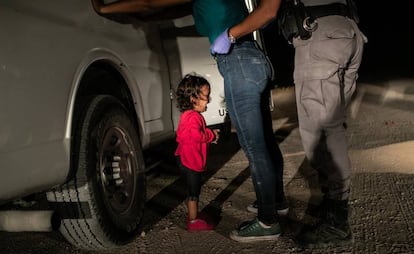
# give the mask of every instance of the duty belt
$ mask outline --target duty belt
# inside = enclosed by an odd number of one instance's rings
[[[351,17],[347,5],[339,3],[334,3],[332,4],[325,5],[311,6],[305,6],[305,10],[307,14],[310,19],[310,21],[314,20],[318,18],[333,15],[338,15],[348,17],[352,18]]]

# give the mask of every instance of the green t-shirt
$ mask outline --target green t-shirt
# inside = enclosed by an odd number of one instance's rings
[[[193,14],[197,31],[202,35],[208,37],[211,43],[226,29],[239,23],[248,15],[248,11],[246,6],[244,0],[193,0]]]

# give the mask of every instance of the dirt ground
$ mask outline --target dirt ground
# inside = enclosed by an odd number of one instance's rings
[[[414,103],[414,91],[406,90],[403,96],[395,95],[394,86],[388,85],[377,86],[369,84],[360,84],[360,89],[350,109],[349,128],[350,156],[353,167],[352,186],[350,202],[352,210],[350,221],[353,229],[354,243],[346,246],[316,250],[304,250],[297,247],[292,239],[304,224],[314,223],[313,211],[320,198],[315,172],[306,164],[297,127],[295,104],[292,87],[274,90],[273,97],[275,104],[273,114],[275,134],[279,140],[285,161],[284,184],[290,207],[289,216],[281,221],[283,234],[277,241],[246,244],[235,242],[227,236],[242,222],[255,217],[245,209],[255,198],[247,161],[238,144],[235,133],[212,148],[208,165],[209,169],[202,191],[200,205],[203,211],[216,218],[219,224],[214,232],[190,233],[185,230],[185,188],[174,163],[165,163],[151,172],[148,183],[149,189],[147,206],[143,222],[143,232],[135,241],[124,247],[117,250],[92,252],[78,250],[69,245],[57,232],[47,233],[12,233],[0,232],[0,253],[104,253],[108,254],[123,253],[414,253],[414,203],[412,198],[414,194],[414,133],[412,129],[414,118],[412,110]]]

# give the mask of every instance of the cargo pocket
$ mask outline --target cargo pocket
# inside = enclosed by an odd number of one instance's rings
[[[311,118],[318,118],[322,115],[325,115],[325,103],[323,95],[322,86],[322,80],[309,80],[305,82],[301,85],[300,98],[300,102],[306,115]]]
[[[352,26],[349,22],[344,22],[343,17],[338,17],[338,19],[330,19],[331,23],[324,22],[324,29],[315,34],[314,40],[311,46],[310,54],[313,59],[317,61],[327,61],[335,63],[342,67],[346,66],[349,60],[352,56],[354,52],[356,43],[355,39],[356,35],[354,30]]]

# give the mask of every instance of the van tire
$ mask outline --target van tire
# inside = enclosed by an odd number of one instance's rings
[[[106,95],[100,95],[92,98],[86,108],[77,128],[74,133],[73,148],[74,153],[72,165],[73,175],[67,183],[47,193],[48,202],[55,208],[61,219],[61,225],[59,229],[68,242],[81,249],[92,250],[99,250],[116,248],[134,240],[139,233],[138,226],[143,215],[144,206],[146,197],[146,184],[143,155],[136,124],[128,110],[114,97]]]

